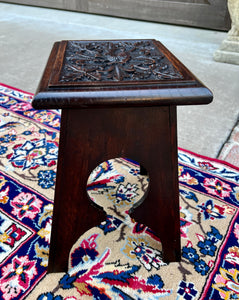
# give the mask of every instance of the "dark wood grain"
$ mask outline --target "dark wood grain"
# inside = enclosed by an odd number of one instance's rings
[[[61,83],[60,78],[69,54],[66,41],[55,43],[33,102],[34,108],[62,108],[61,130],[52,230],[48,271],[53,272],[66,271],[69,252],[72,246],[81,235],[94,226],[98,225],[105,217],[104,212],[91,205],[86,192],[86,182],[92,170],[103,161],[119,157],[129,158],[140,163],[142,173],[148,172],[150,179],[150,185],[148,195],[144,202],[132,212],[132,216],[139,222],[149,226],[162,241],[164,260],[169,261],[179,261],[181,252],[180,243],[179,197],[178,186],[177,134],[176,106],[184,104],[206,104],[212,102],[212,93],[159,42],[152,40],[143,40],[142,43],[148,46],[157,48],[158,55],[167,58],[166,64],[169,71],[179,74],[178,78],[152,77],[142,80],[136,80],[138,74],[134,77],[133,72],[138,73],[138,66],[144,66],[145,71],[150,73],[152,69],[147,71],[147,62],[135,63],[136,69],[130,69],[130,80],[120,80],[120,75],[116,80],[109,75],[110,80],[95,84],[95,80],[74,81],[74,74],[69,75],[67,81]],[[87,68],[84,58],[82,64],[78,60],[76,65]],[[130,40],[117,42],[125,49],[124,44]],[[123,53],[124,58],[128,63],[128,53]],[[153,70],[158,70],[157,66],[153,65]],[[125,68],[121,61],[120,67]],[[149,55],[156,52],[149,51]],[[132,44],[139,43],[133,40]],[[100,46],[96,41],[95,46]]]
[[[83,85],[87,86],[89,82],[92,88],[93,85],[116,84],[125,84],[126,82],[129,84],[133,81],[140,81],[141,83],[168,80],[184,80],[183,75],[176,67],[166,56],[164,52],[160,50],[160,47],[156,41],[152,40],[139,40],[103,41],[76,41],[62,42],[63,50],[59,53],[64,53],[64,57],[59,57],[53,69],[56,70],[58,66],[62,66],[51,79],[50,85],[55,86],[74,85],[78,86]]]
[[[166,67],[168,77],[158,77],[150,75],[148,79],[140,80],[134,79],[134,73],[137,78],[139,72],[135,63],[135,68],[130,72],[132,79],[120,80],[96,81],[93,79],[74,81],[74,78],[70,79],[65,82],[60,82],[60,75],[64,69],[65,62],[71,57],[71,53],[67,52],[67,41],[57,42],[54,46],[41,81],[32,104],[37,109],[50,108],[78,108],[116,106],[124,106],[126,107],[135,106],[182,105],[207,104],[212,101],[212,92],[202,84],[180,61],[159,42],[155,40],[140,40],[144,45],[150,43],[151,50],[156,58],[155,52],[161,58],[165,58],[163,63],[159,60],[160,67]],[[122,52],[129,56],[133,53],[127,53],[123,43],[139,43],[139,40],[125,40],[120,42],[122,43]],[[83,45],[89,45],[95,42],[95,47],[109,43],[109,41],[101,41],[97,45],[97,41],[84,41]],[[126,68],[128,62],[123,65],[120,61],[117,66]],[[151,72],[152,67],[140,67]],[[76,55],[75,61],[80,60],[81,54]],[[155,63],[153,69],[158,69],[157,63]],[[105,52],[105,60],[110,59]],[[74,68],[78,68],[77,62]],[[85,60],[81,63],[86,65]],[[70,73],[73,78],[74,73]],[[103,56],[102,61],[105,61]]]
[[[104,214],[96,208],[92,207],[86,193],[86,183],[91,171],[100,163],[111,158],[123,157],[132,159],[142,164],[149,173],[150,181],[150,187],[148,196],[144,203],[136,209],[133,215],[137,221],[144,223],[153,229],[163,242],[165,258],[170,261],[180,260],[180,247],[177,168],[177,156],[175,107],[163,107],[130,108],[84,109],[72,109],[64,110],[62,123],[63,129],[61,137],[54,210],[49,268],[50,273],[62,270],[63,264],[65,271],[67,266],[67,258],[71,247],[78,237],[87,230],[104,220]]]

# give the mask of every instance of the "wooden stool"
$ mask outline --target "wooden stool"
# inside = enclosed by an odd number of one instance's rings
[[[99,163],[112,158],[123,157],[132,159],[140,163],[148,172],[150,179],[150,186],[147,199],[131,214],[137,221],[151,227],[162,241],[164,259],[171,262],[180,260],[180,228],[178,178],[176,105],[207,104],[212,101],[212,93],[189,72],[162,44],[155,40],[120,40],[118,41],[65,41],[55,42],[37,92],[33,101],[33,107],[37,109],[62,109],[62,114],[59,151],[50,252],[48,272],[66,271],[69,251],[79,236],[105,219],[105,215],[90,204],[86,191],[86,183],[90,173]]]

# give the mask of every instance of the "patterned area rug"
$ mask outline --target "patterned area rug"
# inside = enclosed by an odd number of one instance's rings
[[[106,221],[84,233],[72,247],[69,257],[69,269],[67,273],[46,274],[48,259],[59,136],[60,111],[35,111],[31,106],[32,95],[0,83],[0,248],[1,267],[0,272],[0,298],[4,300],[16,299],[43,300],[117,299],[157,299],[161,298],[172,299],[239,299],[239,218],[238,214],[239,194],[239,169],[224,162],[204,157],[179,149],[180,212],[181,222],[182,261],[168,264],[162,261],[162,245],[151,229],[130,218],[128,213],[133,206],[144,197],[150,178],[140,175],[138,164],[130,160],[119,158],[107,161],[96,167],[90,175],[87,187],[89,198],[105,209]]]

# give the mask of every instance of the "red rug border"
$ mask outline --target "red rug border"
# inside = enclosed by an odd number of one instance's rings
[[[226,166],[236,170],[239,171],[239,167],[236,166],[226,161],[215,158],[213,158],[206,156],[193,152],[189,150],[184,149],[180,147],[178,147],[178,150],[188,153],[195,156],[200,157],[203,159],[215,162],[217,163],[226,165]]]
[[[7,88],[15,90],[19,92],[21,92],[27,94],[31,96],[34,96],[34,93],[27,92],[25,91],[12,86],[4,84],[5,83],[0,82],[0,86],[1,85]]]

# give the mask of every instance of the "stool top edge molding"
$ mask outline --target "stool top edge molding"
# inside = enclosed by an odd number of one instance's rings
[[[212,101],[212,92],[200,82],[172,53],[159,42],[155,40],[117,40],[101,41],[61,41],[54,44],[33,101],[33,107],[38,109],[51,108],[73,108],[121,106],[139,106],[172,105],[207,104]]]
[[[186,88],[156,89],[152,90],[137,90],[101,91],[100,93],[97,91],[73,91],[65,93],[61,91],[51,91],[38,93],[34,98],[32,104],[35,109],[53,109],[76,108],[113,107],[130,107],[134,106],[137,107],[171,105],[185,105],[204,104],[208,104],[212,101],[213,97],[212,93],[207,88],[201,87],[195,87],[190,89]]]

